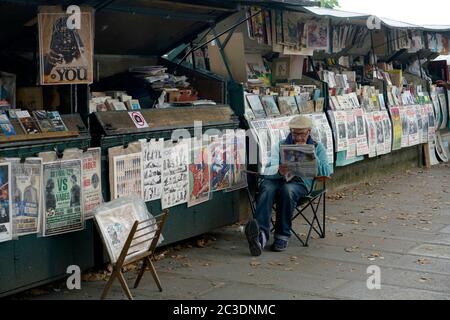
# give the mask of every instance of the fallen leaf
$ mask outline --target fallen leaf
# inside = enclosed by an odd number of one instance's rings
[[[261,263],[256,261],[252,261],[251,263],[250,261],[250,266],[252,267],[256,267],[260,265],[261,265]]]
[[[422,265],[431,264],[431,260],[424,258],[420,258],[422,259],[419,259],[415,262]]]

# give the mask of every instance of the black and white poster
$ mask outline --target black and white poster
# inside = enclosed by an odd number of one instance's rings
[[[163,164],[162,155],[164,147],[164,140],[162,139],[157,140],[153,139],[150,141],[144,140],[140,140],[142,145],[143,169],[143,185],[144,201],[147,202],[157,200],[161,198],[162,186],[162,166]]]

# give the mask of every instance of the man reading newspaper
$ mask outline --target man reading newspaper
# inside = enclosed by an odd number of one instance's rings
[[[313,177],[318,176],[330,176],[331,172],[328,162],[326,151],[323,145],[313,140],[310,135],[313,127],[312,122],[307,116],[297,116],[291,120],[289,126],[291,131],[286,140],[274,147],[270,161],[271,165],[264,173],[259,182],[259,194],[256,207],[256,217],[248,222],[245,229],[250,251],[253,256],[260,256],[269,239],[273,202],[277,200],[277,206],[274,241],[271,247],[272,251],[279,252],[286,251],[291,234],[292,218],[294,210],[300,200],[310,192],[313,186]]]

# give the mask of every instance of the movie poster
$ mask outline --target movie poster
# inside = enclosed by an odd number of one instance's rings
[[[221,137],[217,136],[210,136],[209,139],[210,167],[211,166],[210,173],[211,171],[211,191],[213,192],[222,190],[226,189],[230,187],[230,181],[229,176],[230,174],[231,164],[227,163],[225,146],[226,142],[225,135]]]
[[[93,39],[94,35],[93,30],[93,15],[91,11],[82,12],[76,17],[63,12],[42,12],[38,14],[39,42],[40,64],[40,81],[41,85],[80,84],[89,84],[93,82]]]
[[[143,170],[143,183],[144,201],[147,202],[157,200],[161,198],[162,186],[162,164],[163,166],[162,154],[164,147],[164,140],[162,139],[157,140],[153,139],[150,141],[145,140],[140,140],[142,144]]]
[[[14,235],[21,236],[36,233],[39,231],[39,226],[41,210],[42,159],[38,158],[27,158],[23,164],[19,158],[9,158],[7,159],[11,164],[11,174],[13,219]]]
[[[43,181],[45,190],[44,195],[44,211],[43,236],[48,236],[81,230],[84,228],[84,217],[82,203],[82,189],[80,185],[82,180],[82,159],[77,160],[72,160],[44,163],[43,168]]]
[[[173,145],[168,141],[163,150],[163,159],[162,182],[163,188],[161,200],[162,209],[168,208],[188,202],[188,192],[189,186],[188,176],[189,154],[189,147],[188,143],[183,142]]]
[[[102,194],[101,171],[101,148],[91,148],[82,154],[83,164],[83,203],[84,209],[85,219],[89,219],[93,217],[93,213],[96,208],[102,204],[103,200]]]
[[[11,167],[9,163],[4,162],[0,164],[0,242],[11,240],[13,235],[12,226],[12,214],[11,183]]]
[[[202,145],[202,140],[192,139],[191,162],[189,165],[189,192],[188,207],[191,207],[207,201],[210,199],[210,168],[208,160],[208,149],[207,145]]]
[[[127,196],[137,196],[142,197],[143,191],[143,185],[142,172],[143,168],[142,163],[142,157],[141,152],[128,154],[115,156],[113,158],[113,190],[112,199],[115,199]]]

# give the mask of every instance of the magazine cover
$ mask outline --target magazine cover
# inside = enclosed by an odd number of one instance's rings
[[[40,81],[41,85],[82,84],[89,84],[93,82],[93,14],[90,12],[80,12],[80,21],[79,25],[71,25],[71,16],[65,12],[57,13],[50,12],[46,13],[42,12],[38,14],[39,43],[40,65]]]
[[[406,113],[407,111],[408,120],[409,126],[408,124],[409,132],[409,137],[408,142],[409,140],[409,146],[413,146],[418,144],[420,143],[419,138],[419,136],[418,123],[415,109],[412,107],[408,107]]]
[[[207,201],[210,199],[210,167],[208,163],[208,149],[207,145],[202,145],[202,140],[192,139],[193,146],[191,150],[192,161],[189,165],[189,192],[188,207],[191,207]]]
[[[163,166],[162,177],[163,189],[161,201],[162,209],[168,208],[188,202],[188,190],[189,186],[188,175],[189,153],[189,147],[187,143],[182,142],[174,145],[169,141],[163,150]]]
[[[16,134],[15,130],[9,119],[7,115],[3,111],[1,112],[0,113],[0,128],[4,135],[8,137],[9,136],[17,135]]]
[[[400,116],[402,127],[402,133],[401,148],[404,148],[409,146],[409,120],[406,107],[397,107],[399,108]]]
[[[383,124],[384,131],[385,145],[385,151],[384,149],[385,154],[390,153],[392,149],[392,127],[390,119],[388,114],[387,111],[381,111]]]
[[[162,139],[157,140],[153,139],[149,142],[145,139],[141,141],[142,146],[143,168],[143,183],[144,201],[147,202],[156,200],[161,198],[162,188],[162,166],[163,164],[162,155],[164,147],[164,140]]]
[[[44,211],[43,236],[48,236],[81,230],[84,228],[84,217],[82,203],[82,189],[80,185],[82,181],[82,162],[80,158],[79,160],[57,161],[43,164],[44,200]]]
[[[278,100],[278,104],[280,109],[280,113],[283,115],[291,115],[297,114],[299,113],[296,101],[294,96],[290,96],[286,97],[279,97]]]
[[[377,141],[376,130],[377,130],[373,117],[373,113],[369,112],[365,113],[365,118],[367,126],[367,130],[368,142],[369,154],[368,152],[369,158],[377,157],[376,156],[376,147]]]
[[[312,118],[314,127],[312,131],[311,135],[316,141],[321,143],[327,151],[327,156],[329,164],[332,165],[334,162],[334,150],[333,137],[333,133],[329,124],[325,113],[316,114],[312,115]]]
[[[8,158],[7,161],[11,162],[12,198],[13,218],[14,234],[20,236],[36,233],[39,231],[39,227],[41,212],[42,159],[38,158],[27,158],[23,164],[19,158]]]
[[[102,204],[103,200],[102,192],[101,173],[101,148],[91,148],[82,154],[83,166],[83,204],[84,208],[85,220],[93,217],[93,213],[96,208]]]
[[[13,235],[12,220],[11,181],[11,169],[10,164],[6,162],[2,162],[0,165],[0,242],[11,240]]]
[[[33,119],[30,115],[28,111],[18,111],[16,114],[23,130],[24,130],[25,134],[35,134],[40,132],[38,128],[38,127]]]
[[[347,124],[346,126],[347,119],[347,115],[345,111],[336,111],[331,113],[334,115],[335,125],[337,131],[335,131],[336,137],[336,145],[337,143],[336,150],[337,152],[346,151],[347,149],[348,144],[347,139]]]
[[[353,110],[349,110],[347,111],[346,112],[346,120],[347,142],[347,150],[346,157],[347,159],[351,159],[356,157],[357,145],[357,135],[356,122]]]
[[[266,113],[260,99],[259,95],[251,94],[247,94],[246,97],[250,107],[252,110],[256,119],[266,118]]]
[[[381,155],[385,154],[385,138],[383,121],[381,112],[373,112],[373,118],[376,128],[376,138],[377,136],[376,142],[377,140],[376,147],[376,151],[377,155]]]

